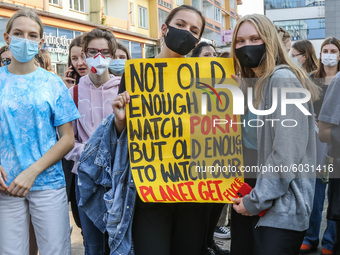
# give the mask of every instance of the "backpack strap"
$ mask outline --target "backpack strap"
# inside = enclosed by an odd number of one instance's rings
[[[78,84],[74,86],[73,89],[73,99],[76,106],[78,109]]]

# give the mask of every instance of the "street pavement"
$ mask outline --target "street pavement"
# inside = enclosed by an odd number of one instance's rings
[[[83,255],[84,253],[84,249],[83,242],[80,229],[77,227],[73,219],[71,211],[69,212],[70,216],[70,222],[73,227],[73,230],[71,235],[72,255]],[[229,249],[230,247],[230,239],[225,239],[215,238],[216,243],[220,248],[225,249]],[[327,209],[326,206],[323,212],[323,216],[321,233],[323,233],[325,229],[326,225],[326,211]],[[314,253],[310,253],[310,255],[320,255],[321,253],[321,248],[319,244],[318,250],[313,252]]]

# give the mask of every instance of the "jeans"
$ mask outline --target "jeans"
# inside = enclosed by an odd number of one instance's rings
[[[316,178],[315,192],[313,208],[310,218],[310,224],[303,241],[303,244],[309,245],[316,248],[319,244],[320,233],[320,229],[322,218],[322,213],[324,205],[325,193],[326,188],[326,184],[322,182],[320,178]],[[336,234],[336,226],[335,222],[331,220],[327,220],[327,226],[324,233],[322,240],[322,248],[330,250],[333,250],[333,247]]]
[[[82,209],[78,207],[80,221],[81,223],[83,237],[84,239],[85,255],[104,255],[105,253],[105,234],[100,231],[88,217]],[[75,188],[76,193],[76,197],[77,203],[78,205],[79,199],[79,188],[77,182],[78,184],[78,177],[76,174],[75,180],[76,190]]]

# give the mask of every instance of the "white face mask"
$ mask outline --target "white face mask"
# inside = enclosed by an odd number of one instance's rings
[[[112,58],[102,56],[102,55],[99,51],[96,56],[88,58],[86,58],[86,62],[91,72],[96,74],[100,76],[107,70],[109,66],[112,61]]]
[[[325,66],[332,67],[336,66],[338,63],[338,54],[322,54],[321,57],[321,61]]]

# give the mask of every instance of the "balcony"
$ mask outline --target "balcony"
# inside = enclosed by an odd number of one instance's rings
[[[106,25],[112,27],[118,28],[126,30],[128,30],[128,21],[126,20],[119,19],[114,17],[103,15],[103,20],[105,24]]]
[[[22,0],[24,1],[17,0],[13,1],[9,0],[3,0],[2,2],[13,4],[15,5],[27,7],[39,10],[44,10],[44,1],[40,0]]]

